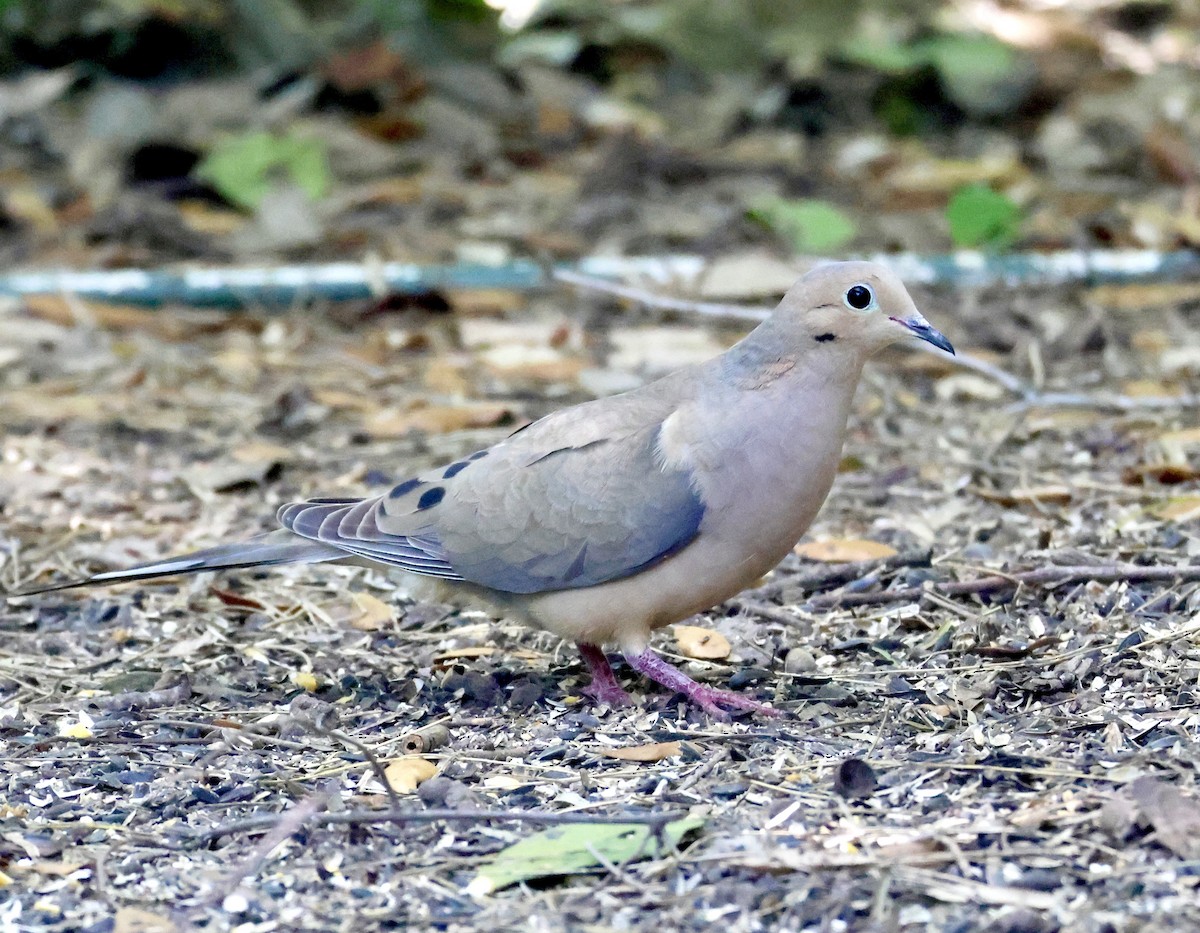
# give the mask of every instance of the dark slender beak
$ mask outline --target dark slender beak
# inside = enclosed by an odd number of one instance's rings
[[[955,350],[948,339],[921,317],[917,317],[910,319],[890,318],[892,320],[908,329],[913,335],[930,344],[955,356]]]

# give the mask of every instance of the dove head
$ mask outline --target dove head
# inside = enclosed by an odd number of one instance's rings
[[[821,265],[808,272],[785,295],[774,317],[787,327],[790,339],[830,350],[843,347],[867,356],[902,338],[915,337],[950,353],[955,352],[947,338],[929,324],[918,310],[899,278],[886,267],[868,261],[850,261]]]

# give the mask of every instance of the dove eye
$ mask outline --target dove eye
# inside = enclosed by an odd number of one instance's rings
[[[861,312],[875,309],[875,295],[869,286],[860,283],[852,286],[845,292],[844,302],[849,309]]]

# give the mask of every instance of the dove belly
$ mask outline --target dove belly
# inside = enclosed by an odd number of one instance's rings
[[[625,652],[638,653],[646,648],[652,631],[694,615],[728,600],[772,570],[794,546],[814,518],[832,482],[834,470],[830,469],[827,476],[809,477],[804,499],[760,515],[741,513],[735,522],[715,522],[683,550],[636,574],[590,587],[510,597],[497,605],[522,616],[528,622],[567,639],[596,644],[616,644]]]
[[[718,480],[715,469],[702,475],[701,486],[707,509],[697,537],[682,550],[635,574],[594,586],[515,597],[505,607],[524,616],[530,622],[565,638],[597,644],[616,643],[624,652],[645,650],[651,631],[697,614],[730,599],[774,568],[800,539],[819,511],[834,481],[839,461],[849,398],[826,408],[794,416],[795,422],[778,431],[760,432],[758,444],[726,445],[719,456],[710,458],[726,476]],[[692,455],[702,459],[706,452],[698,449]]]

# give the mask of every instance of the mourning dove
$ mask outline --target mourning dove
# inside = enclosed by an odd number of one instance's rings
[[[907,334],[953,353],[950,343],[921,316],[901,282],[885,268],[865,261],[821,265],[796,282],[770,317],[724,354],[623,394],[562,409],[523,428],[494,446],[407,480],[374,499],[324,498],[284,505],[276,515],[283,531],[125,570],[100,573],[64,586],[111,583],[210,570],[354,559],[439,579],[523,621],[576,642],[592,674],[589,695],[610,706],[629,702],[600,646],[614,643],[633,669],[691,700],[712,715],[725,719],[725,708],[777,712],[738,693],[699,685],[648,648],[651,632],[727,600],[771,570],[802,537],[827,496],[838,466],[849,409],[866,358]]]

